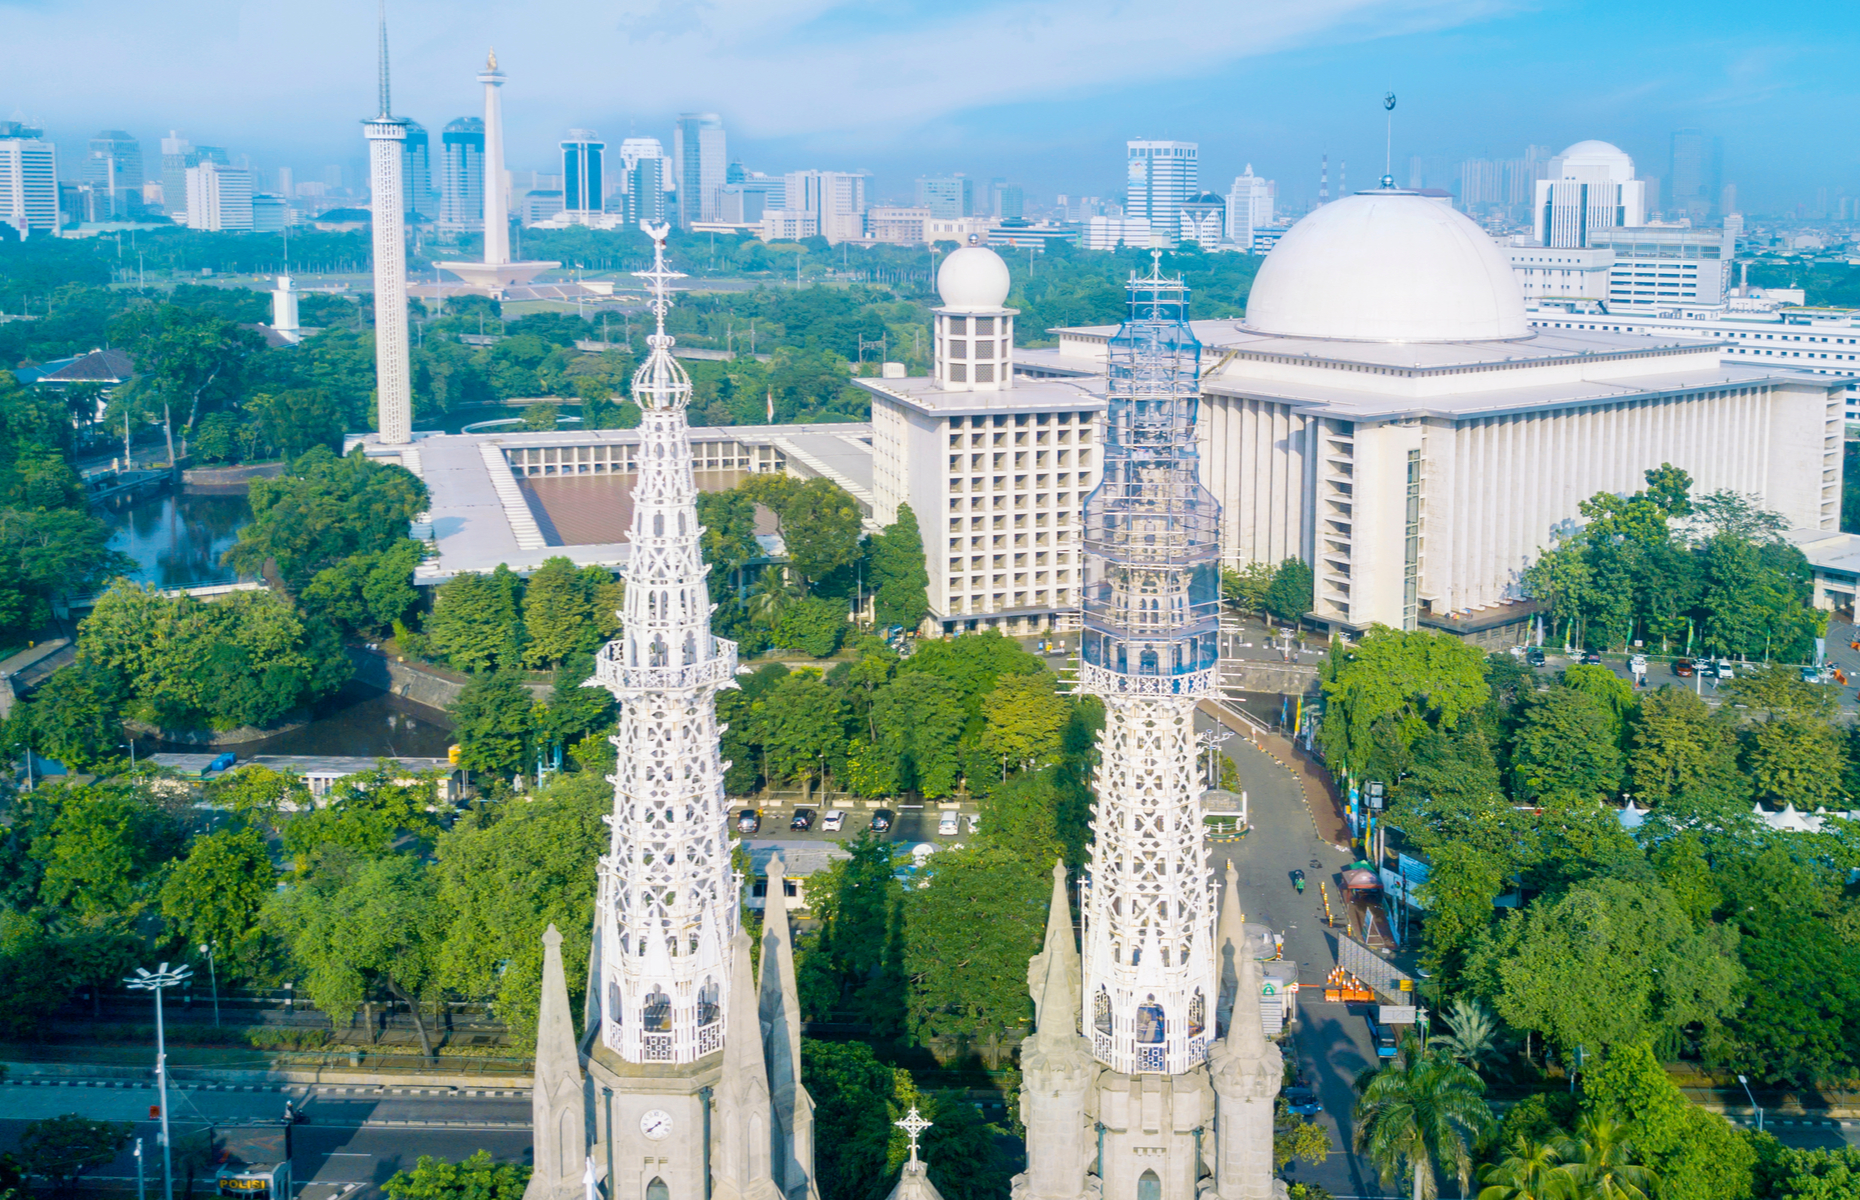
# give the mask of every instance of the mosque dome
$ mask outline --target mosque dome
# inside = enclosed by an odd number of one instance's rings
[[[1560,171],[1561,178],[1579,178],[1594,181],[1597,170],[1609,182],[1626,182],[1635,178],[1632,158],[1613,144],[1598,140],[1584,140],[1567,147],[1552,165]]]
[[[1244,327],[1250,331],[1284,336],[1382,342],[1444,342],[1512,339],[1530,336],[1520,289],[1507,258],[1491,238],[1470,219],[1446,205],[1406,190],[1362,191],[1317,209],[1288,230],[1262,263],[1248,297]]]
[[[936,285],[944,308],[965,311],[994,311],[1003,307],[1011,286],[1009,270],[998,254],[985,246],[970,246],[956,249],[946,257],[938,271]]]

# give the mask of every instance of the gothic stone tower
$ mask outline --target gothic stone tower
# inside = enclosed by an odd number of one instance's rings
[[[538,1039],[534,1200],[575,1200],[589,1171],[603,1181],[607,1200],[807,1200],[812,1195],[811,1106],[794,1067],[800,1038],[785,906],[771,902],[766,920],[780,930],[764,953],[761,996],[749,970],[749,944],[737,915],[742,880],[731,869],[716,694],[735,685],[736,645],[713,636],[685,408],[692,384],[673,356],[664,322],[672,273],[664,265],[665,225],[644,225],[655,244],[655,267],[646,273],[658,322],[649,357],[634,376],[633,395],[643,411],[621,634],[599,652],[593,685],[606,687],[619,701],[610,850],[600,859],[585,1035],[572,1068],[559,1031]],[[546,973],[543,1010],[567,1012],[565,986]],[[541,1083],[586,1068],[585,1085],[576,1090]],[[585,1135],[579,1143],[562,1131],[578,1122]],[[576,1144],[589,1147],[584,1164],[571,1161]]]
[[[1259,1036],[1256,964],[1251,996],[1236,995],[1234,1029],[1251,1022],[1255,1039],[1219,1056],[1223,1071],[1246,1081],[1243,1087],[1209,1071],[1223,950],[1216,938],[1214,890],[1202,837],[1193,720],[1196,703],[1217,693],[1218,505],[1199,482],[1195,436],[1199,348],[1187,321],[1188,289],[1154,270],[1129,283],[1130,315],[1110,344],[1104,473],[1084,512],[1086,562],[1079,687],[1105,702],[1089,868],[1081,889],[1083,917],[1082,995],[1057,978],[1073,970],[1069,911],[1059,878],[1045,947],[1029,977],[1038,1007],[1036,1036],[1022,1055],[1030,1169],[1016,1183],[1016,1200],[1068,1200],[1093,1193],[1109,1200],[1193,1200],[1223,1161],[1220,1148],[1231,1133],[1253,1146],[1262,1112],[1269,1149],[1262,1172],[1238,1165],[1215,1178],[1221,1200],[1273,1196],[1270,1155],[1271,1107],[1245,1109],[1226,1104],[1227,1093],[1253,1088],[1276,1051]]]

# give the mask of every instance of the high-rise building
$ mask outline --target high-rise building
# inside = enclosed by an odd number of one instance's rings
[[[139,141],[126,131],[106,130],[91,138],[81,180],[93,190],[93,205],[102,219],[125,219],[140,208],[144,169]]]
[[[1550,161],[1546,178],[1536,182],[1534,203],[1535,237],[1545,247],[1574,248],[1591,245],[1591,235],[1608,229],[1645,225],[1645,186],[1635,178],[1632,158],[1609,143],[1589,139],[1571,146]]]
[[[592,865],[598,880],[583,1037],[572,1026],[558,930],[547,930],[533,1093],[535,1162],[527,1200],[580,1200],[587,1163],[628,1163],[630,1196],[732,1200],[807,1200],[820,1194],[814,1175],[813,1103],[800,1078],[800,1016],[784,876],[779,858],[770,862],[759,980],[752,974],[749,936],[740,919],[741,877],[733,870],[716,703],[720,690],[735,686],[736,645],[712,633],[687,412],[692,382],[674,357],[664,318],[670,306],[663,225],[654,225],[654,269],[638,274],[650,284],[657,327],[631,390],[643,413],[620,635],[597,656],[595,680],[620,700],[609,851]]]
[[[992,216],[1001,220],[1022,220],[1024,215],[1024,191],[1020,184],[1011,183],[999,177],[990,182],[990,211]]]
[[[1204,193],[1181,204],[1179,212],[1177,234],[1180,241],[1192,242],[1211,250],[1225,241],[1224,230],[1227,202],[1225,198],[1213,193]]]
[[[38,230],[56,236],[60,226],[55,146],[38,136],[40,131],[14,125],[7,129],[0,129],[0,221],[10,225],[22,241]]]
[[[482,228],[484,200],[484,123],[479,117],[463,117],[450,122],[441,133],[442,151],[438,226],[441,230],[453,232],[474,231]]]
[[[605,210],[603,159],[605,146],[592,131],[574,128],[560,145],[563,166],[562,209],[571,214],[595,214]]]
[[[1273,1173],[1274,1105],[1284,1071],[1280,1051],[1264,1037],[1255,946],[1242,928],[1232,867],[1218,923],[1201,812],[1195,713],[1198,703],[1219,693],[1220,507],[1198,478],[1197,414],[1200,346],[1188,320],[1187,288],[1155,271],[1130,283],[1128,318],[1109,339],[1102,481],[1086,502],[1078,691],[1101,698],[1104,708],[1087,874],[1080,887],[1083,955],[1074,950],[1063,864],[1057,866],[1046,943],[1029,970],[1037,1030],[1022,1060],[1028,1167],[1014,1190],[1027,1200],[1091,1195],[1183,1199],[1199,1194],[1263,1200],[1284,1192]]]
[[[677,194],[679,225],[687,227],[694,222],[717,220],[717,189],[723,185],[728,164],[725,133],[721,119],[716,113],[685,113],[679,115],[674,130],[673,161],[674,183]]]
[[[251,171],[241,168],[225,167],[208,159],[186,170],[186,224],[191,229],[220,232],[249,231],[253,229],[253,191]]]
[[[1250,162],[1241,176],[1236,177],[1227,198],[1226,239],[1228,243],[1248,252],[1253,251],[1255,232],[1271,224],[1273,217],[1273,199],[1271,182],[1254,175]]]
[[[435,222],[439,214],[439,198],[434,189],[429,134],[418,122],[402,118],[406,136],[403,145],[403,163],[404,203],[406,215],[421,222]],[[289,190],[282,178],[278,190],[288,195]]]
[[[1722,164],[1722,145],[1719,138],[1696,129],[1684,129],[1672,133],[1670,140],[1670,167],[1668,177],[1668,203],[1674,215],[1690,218],[1694,225],[1703,224],[1713,214],[1718,197]]]
[[[1200,194],[1198,166],[1198,144],[1185,142],[1133,140],[1127,143],[1127,195],[1124,216],[1129,219],[1148,219],[1152,229],[1173,237],[1178,225],[1182,205]]]
[[[784,183],[781,209],[790,213],[808,213],[813,215],[818,233],[834,243],[863,237],[868,174],[858,173],[805,170],[787,173]]]
[[[274,193],[255,193],[252,198],[252,228],[254,232],[265,233],[279,232],[295,223],[295,210],[285,196]]]
[[[296,196],[294,173],[293,169],[287,166],[277,168],[275,179],[275,189],[277,193],[289,198]]]
[[[670,219],[666,195],[671,189],[670,163],[658,139],[647,137],[630,137],[622,141],[619,149],[625,220],[631,226],[642,220],[661,222]]]
[[[949,219],[975,216],[973,181],[962,174],[958,173],[950,176],[936,177],[920,177],[916,182],[916,207],[928,209],[932,217]]]
[[[379,33],[378,86],[379,115],[363,123],[370,161],[378,442],[385,447],[407,446],[412,442],[411,378],[408,330],[408,296],[405,263],[404,141],[408,130],[405,122],[391,115],[387,29],[383,12]]]
[[[187,170],[199,162],[191,142],[172,131],[161,142],[161,180],[164,210],[177,223],[185,223],[187,207]]]

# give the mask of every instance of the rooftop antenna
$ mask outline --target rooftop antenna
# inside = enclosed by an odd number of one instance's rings
[[[1319,198],[1320,206],[1328,203],[1330,196],[1328,180],[1328,154],[1323,154],[1322,159]]]
[[[1386,115],[1385,172],[1381,186],[1386,189],[1391,189],[1395,186],[1392,172],[1392,113],[1396,106],[1397,98],[1393,91],[1389,91],[1383,99]]]
[[[385,118],[391,115],[389,68],[387,28],[385,18],[385,0],[378,0],[379,34],[379,54],[378,83],[380,110],[380,115]]]

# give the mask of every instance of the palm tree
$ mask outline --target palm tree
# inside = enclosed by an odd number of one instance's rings
[[[1631,1128],[1608,1117],[1588,1113],[1578,1122],[1575,1138],[1561,1140],[1556,1150],[1565,1161],[1562,1169],[1575,1181],[1580,1196],[1588,1200],[1647,1200],[1656,1192],[1656,1178],[1647,1167],[1636,1164]]]
[[[1435,1195],[1435,1167],[1453,1171],[1464,1193],[1473,1172],[1469,1143],[1484,1137],[1493,1124],[1490,1110],[1483,1098],[1484,1083],[1474,1071],[1442,1054],[1422,1051],[1418,1041],[1410,1034],[1390,1065],[1359,1080],[1360,1098],[1355,1110],[1354,1148],[1376,1164],[1384,1183],[1392,1183],[1399,1173],[1412,1173],[1414,1200],[1431,1200]]]
[[[759,582],[746,601],[750,620],[765,628],[774,629],[782,614],[795,597],[795,587],[788,580],[784,571],[777,566],[768,566],[763,571]]]
[[[1491,1012],[1477,1001],[1470,1001],[1462,997],[1455,999],[1443,1021],[1451,1032],[1432,1038],[1429,1045],[1479,1072],[1502,1066],[1504,1058],[1498,1046],[1499,1034],[1498,1022]]]
[[[1562,1166],[1560,1151],[1554,1144],[1537,1142],[1519,1135],[1510,1143],[1508,1156],[1503,1160],[1480,1169],[1480,1182],[1485,1185],[1478,1194],[1477,1200],[1577,1200],[1577,1179]]]

